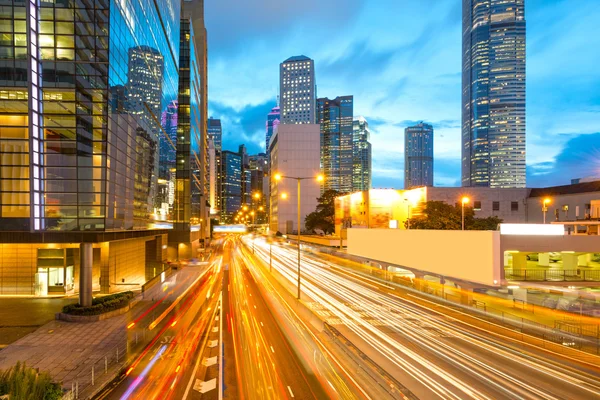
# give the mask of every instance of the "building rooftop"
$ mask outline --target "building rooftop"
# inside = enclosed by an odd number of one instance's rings
[[[571,194],[575,194],[593,192],[600,191],[600,180],[596,180],[598,181],[585,182],[574,184],[558,186],[543,188],[533,188],[530,193],[530,197],[538,197],[551,196]]]
[[[308,61],[312,60],[308,57],[303,55],[298,55],[300,56],[293,56],[285,60],[284,63],[289,62]]]

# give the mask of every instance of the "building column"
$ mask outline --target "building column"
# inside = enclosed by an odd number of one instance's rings
[[[581,266],[588,266],[592,259],[592,253],[584,253],[586,254],[579,255],[578,258],[578,265]]]
[[[548,267],[550,263],[550,254],[548,253],[538,253],[538,266],[541,266]]]
[[[520,274],[522,269],[527,269],[527,254],[525,253],[512,253],[512,257],[513,263],[512,261],[513,274]]]
[[[80,243],[80,256],[79,291],[79,303],[83,306],[92,306],[92,287],[93,265],[93,247],[92,243]]]
[[[571,253],[562,253],[563,269],[566,270],[576,270],[578,267],[579,256],[577,254]]]

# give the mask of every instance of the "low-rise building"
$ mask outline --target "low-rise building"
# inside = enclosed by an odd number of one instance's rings
[[[595,181],[545,188],[499,188],[477,187],[421,187],[408,190],[378,189],[357,192],[336,198],[336,232],[348,227],[383,228],[396,227],[404,230],[407,218],[420,215],[424,206],[427,201],[442,201],[450,205],[459,204],[464,197],[468,198],[467,206],[473,208],[475,217],[482,218],[494,216],[500,218],[505,223],[544,223],[544,211],[547,223],[592,220],[600,219],[600,181]]]

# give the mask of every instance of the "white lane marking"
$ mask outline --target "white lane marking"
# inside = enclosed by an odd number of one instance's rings
[[[264,327],[263,323],[261,321],[260,323],[261,327]]]
[[[254,306],[255,310],[257,308],[255,304]]]
[[[272,352],[274,353],[274,349],[271,345],[270,347]]]
[[[292,398],[294,398],[294,395],[292,391],[290,386],[288,386],[288,390]]]

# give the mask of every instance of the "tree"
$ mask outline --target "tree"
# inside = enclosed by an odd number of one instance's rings
[[[422,215],[410,218],[410,229],[461,230],[462,228],[462,209],[460,205],[450,205],[440,201],[428,201],[423,210]],[[494,216],[485,218],[475,218],[473,208],[469,207],[465,207],[465,230],[496,230],[498,225],[503,221],[499,218]]]
[[[307,215],[305,219],[305,226],[308,231],[312,231],[316,229],[320,229],[327,233],[335,232],[335,198],[342,195],[342,193],[331,189],[325,191],[318,199],[318,204],[315,211]]]

